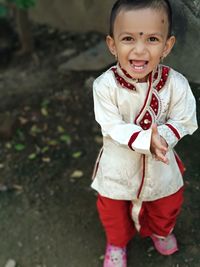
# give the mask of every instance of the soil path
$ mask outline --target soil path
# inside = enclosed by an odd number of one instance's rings
[[[56,71],[58,66],[62,61],[58,55],[64,48],[60,43],[59,38],[65,41],[65,46],[70,48],[71,44],[80,44],[80,39],[85,47],[76,46],[77,53],[86,48],[86,40],[91,40],[91,33],[84,37],[79,35],[66,34],[66,40],[61,33],[49,31],[42,27],[35,31],[36,49],[40,59],[40,64],[36,66],[32,59],[28,62],[14,58],[5,66],[1,68],[0,79],[0,88],[1,118],[6,115],[6,134],[7,140],[2,140],[0,146],[0,266],[4,267],[9,259],[14,259],[19,267],[102,267],[102,256],[104,252],[105,237],[98,219],[95,205],[96,193],[90,189],[90,179],[95,158],[101,145],[100,130],[94,120],[91,88],[85,81],[100,74],[96,72],[89,72],[68,73],[61,75]],[[131,242],[129,250],[129,266],[146,267],[200,267],[200,245],[199,216],[200,203],[199,199],[200,179],[199,155],[200,145],[200,135],[197,131],[192,137],[187,137],[177,146],[177,150],[182,156],[187,167],[185,178],[186,189],[184,207],[175,230],[180,244],[180,250],[175,256],[165,257],[156,254],[149,239],[143,240],[137,237]],[[196,97],[199,113],[200,86],[191,84]]]

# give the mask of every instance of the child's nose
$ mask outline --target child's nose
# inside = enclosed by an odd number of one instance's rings
[[[146,46],[145,46],[144,42],[140,41],[137,41],[134,45],[133,49],[134,53],[139,54],[144,54],[146,50]]]

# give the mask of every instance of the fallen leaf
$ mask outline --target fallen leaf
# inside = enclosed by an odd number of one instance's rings
[[[54,146],[58,145],[58,141],[54,140],[49,140],[47,141],[48,145],[53,146]]]
[[[71,142],[71,137],[69,135],[65,134],[60,136],[60,140],[64,142],[69,145]]]
[[[25,149],[25,145],[23,144],[15,144],[14,147],[16,151],[21,151]]]
[[[36,135],[39,133],[43,132],[42,131],[38,126],[34,124],[34,126],[33,124],[30,130],[31,135],[35,136]]]
[[[52,160],[48,157],[43,157],[42,160],[43,162],[48,163]]]
[[[49,148],[50,147],[46,146],[42,148],[41,151],[43,153],[47,152],[49,149]]]
[[[23,187],[20,185],[14,184],[8,185],[4,184],[0,184],[0,192],[13,191],[14,190],[20,192],[24,191],[23,190]]]
[[[2,163],[0,163],[0,169],[4,168],[4,164]]]
[[[5,144],[5,146],[7,149],[11,149],[12,148],[12,144],[8,142]]]
[[[64,133],[65,131],[65,129],[61,126],[57,126],[57,131],[60,133]]]
[[[75,170],[71,175],[70,177],[73,178],[80,178],[84,175],[82,171],[80,170]]]
[[[19,192],[22,192],[23,191],[23,187],[21,185],[13,184],[12,187],[13,189]]]
[[[42,109],[41,107],[41,114],[44,116],[48,116],[48,112],[47,108],[43,107]]]
[[[76,159],[81,157],[82,153],[81,151],[76,151],[78,152],[74,152],[72,155],[72,157]]]
[[[28,157],[28,159],[32,160],[36,158],[37,156],[37,154],[35,153],[31,153]]]
[[[104,260],[104,257],[106,256],[102,255],[99,257],[99,260]]]
[[[20,124],[23,125],[27,124],[28,120],[28,119],[23,117],[19,117]]]

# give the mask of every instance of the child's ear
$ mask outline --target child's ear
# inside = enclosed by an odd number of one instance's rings
[[[163,57],[166,57],[171,51],[174,45],[176,40],[175,36],[171,36],[167,39],[163,53]]]
[[[109,34],[106,38],[106,42],[109,49],[112,54],[116,57],[117,55],[115,44],[114,40]]]

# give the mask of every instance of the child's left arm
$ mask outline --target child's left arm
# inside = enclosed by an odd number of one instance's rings
[[[158,126],[158,132],[166,141],[169,147],[169,148],[173,148],[179,140],[183,137],[188,134],[192,134],[197,128],[196,109],[196,102],[191,90],[188,82],[184,76],[180,76],[177,80],[172,92],[172,95],[169,107],[169,110],[167,118],[166,123],[163,125]]]

